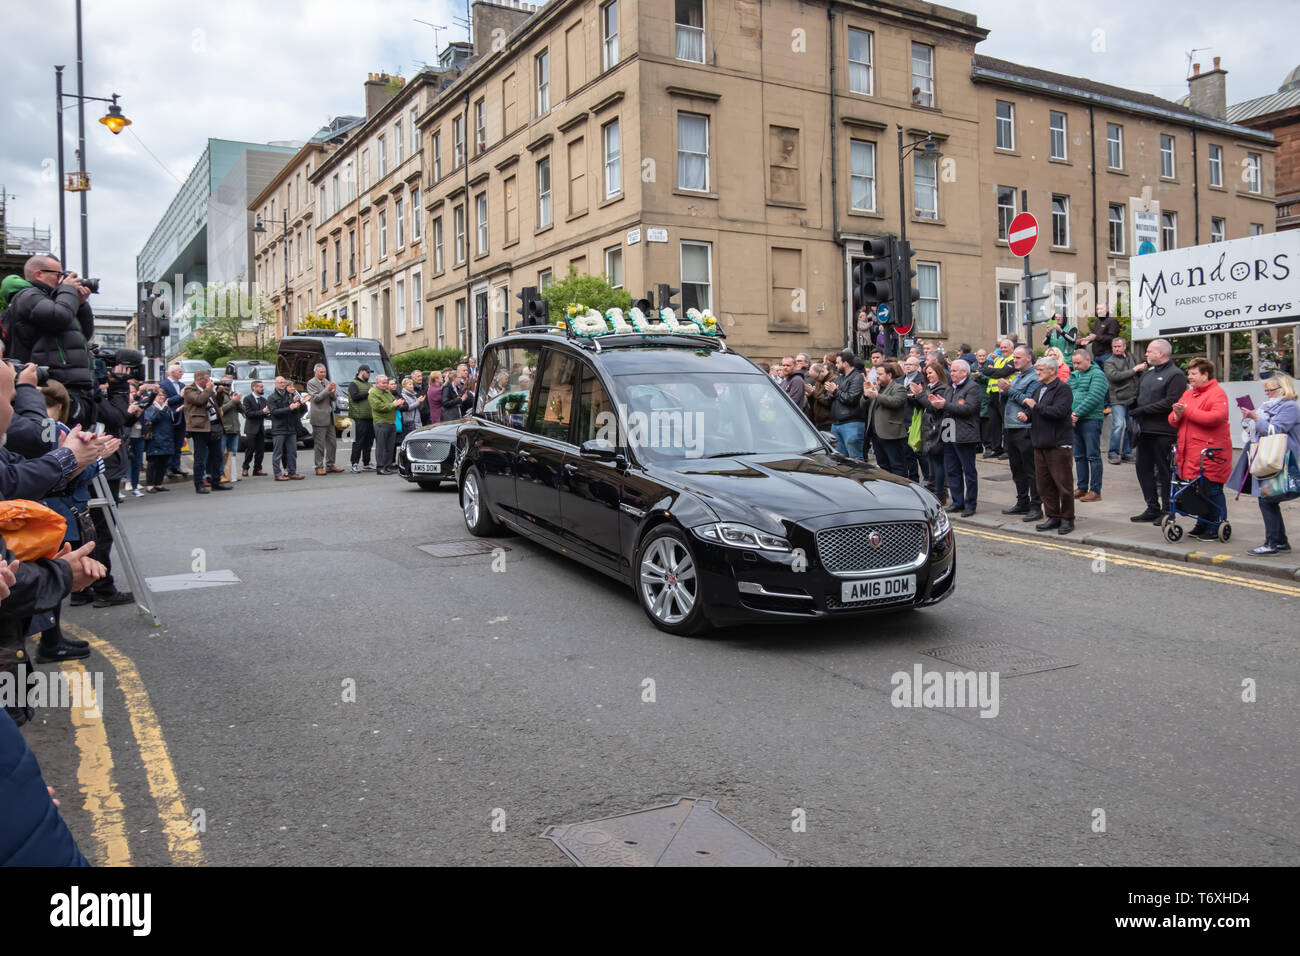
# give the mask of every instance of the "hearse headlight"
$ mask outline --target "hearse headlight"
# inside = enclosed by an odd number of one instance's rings
[[[744,524],[731,522],[720,522],[700,526],[693,529],[694,534],[707,541],[735,548],[787,552],[791,551],[791,545],[785,538],[764,532]]]
[[[948,514],[940,507],[929,519],[930,528],[933,539],[937,540],[944,537],[949,533],[951,526]]]

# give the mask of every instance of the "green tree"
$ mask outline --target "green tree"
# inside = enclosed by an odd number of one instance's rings
[[[608,309],[616,307],[625,311],[631,308],[631,295],[623,289],[613,289],[603,276],[579,275],[572,265],[564,280],[554,283],[541,293],[548,305],[550,323],[555,324],[567,315],[567,307],[571,304],[580,303],[603,314]]]
[[[310,314],[302,319],[296,326],[300,329],[307,329],[330,330],[340,332],[350,337],[356,333],[349,318],[340,318]]]

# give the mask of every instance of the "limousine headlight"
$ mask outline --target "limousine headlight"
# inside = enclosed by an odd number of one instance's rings
[[[763,532],[744,524],[731,522],[719,522],[700,526],[693,529],[694,534],[709,542],[737,548],[787,552],[791,550],[790,544],[785,538]]]
[[[940,507],[929,519],[932,538],[936,540],[942,538],[948,534],[951,527],[948,514]]]

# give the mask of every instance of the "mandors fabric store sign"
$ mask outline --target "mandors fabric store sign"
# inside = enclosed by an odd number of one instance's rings
[[[1263,328],[1300,322],[1300,230],[1291,230],[1129,258],[1133,307],[1132,338],[1136,340]]]

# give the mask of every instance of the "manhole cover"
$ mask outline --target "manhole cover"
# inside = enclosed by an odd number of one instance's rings
[[[552,841],[572,860],[580,866],[704,866],[794,866],[796,861],[782,856],[716,810],[716,800],[683,796],[672,803],[578,824],[549,826],[541,836]]]
[[[920,653],[975,671],[998,672],[1001,678],[1005,678],[1054,669],[1077,666],[1077,662],[1070,662],[1054,658],[1039,651],[1003,642],[990,641],[955,644],[927,650]]]
[[[492,553],[498,548],[504,551],[512,550],[507,546],[482,540],[467,540],[436,544],[432,544],[417,546],[419,550],[438,558],[450,558]]]

